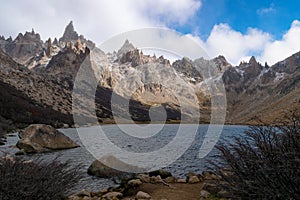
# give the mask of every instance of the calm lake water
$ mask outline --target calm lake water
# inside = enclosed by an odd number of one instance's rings
[[[131,125],[121,125],[121,129],[116,125],[103,125],[101,127],[107,138],[115,145],[121,149],[135,153],[152,152],[167,145],[175,138],[178,133],[179,128],[179,124],[167,124],[156,134],[147,138],[138,138],[124,133],[124,128],[128,131]],[[89,166],[95,159],[89,151],[84,146],[76,129],[71,128],[69,129],[59,129],[65,134],[82,146],[78,148],[58,151],[51,153],[36,155],[22,156],[26,159],[34,159],[40,157],[46,160],[50,160],[55,158],[58,156],[61,161],[69,160],[76,165],[80,163],[83,164],[82,171],[84,177],[75,190],[79,191],[83,188],[86,188],[92,191],[99,191],[100,189],[115,185],[111,179],[101,179],[96,177],[90,176],[86,173]],[[216,159],[218,152],[214,147],[209,154],[202,159],[199,158],[199,151],[206,135],[209,125],[199,125],[196,132],[195,137],[191,138],[192,143],[190,143],[187,150],[174,162],[163,168],[173,173],[172,174],[176,177],[185,177],[189,171],[200,173],[207,168],[208,160]],[[218,143],[231,140],[233,136],[240,136],[249,127],[245,126],[229,126],[227,125],[223,127],[220,137],[210,138],[211,140],[218,139]],[[15,145],[18,140],[17,134],[13,137],[8,137],[8,141],[5,146],[0,146],[1,151],[12,155],[19,150],[18,149],[9,147]],[[179,149],[184,148],[187,137],[192,137],[191,134],[186,134],[185,138],[182,138],[182,145],[175,146],[175,149]],[[93,132],[97,127],[90,127],[88,128],[80,128],[81,132]],[[156,130],[159,125],[148,125],[146,130]],[[194,125],[184,125],[187,131]],[[96,138],[93,143],[97,144]],[[99,146],[101,143],[99,140]]]

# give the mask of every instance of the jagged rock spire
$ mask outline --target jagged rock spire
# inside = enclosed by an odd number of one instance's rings
[[[117,56],[120,57],[124,54],[130,51],[136,50],[135,49],[135,48],[128,40],[127,38],[125,42],[122,46],[118,51]]]
[[[249,64],[257,64],[256,58],[253,56],[252,56],[249,61]]]
[[[73,25],[73,21],[69,21],[71,22],[66,26],[63,36],[59,39],[60,42],[64,42],[77,41],[79,37],[78,33],[75,30]]]

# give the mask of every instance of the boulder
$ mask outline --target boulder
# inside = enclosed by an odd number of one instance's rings
[[[175,183],[176,182],[176,178],[172,176],[169,176],[171,177],[166,177],[168,178],[164,179],[166,183]]]
[[[89,167],[87,172],[89,175],[93,175],[102,178],[110,178],[122,175],[122,172],[115,169],[109,167],[104,164],[100,161],[99,160],[95,160]]]
[[[200,181],[198,177],[196,176],[191,176],[188,181],[190,184],[199,183]]]
[[[149,200],[151,199],[151,196],[147,193],[140,191],[139,191],[136,195],[135,199],[140,200],[144,199]]]
[[[133,180],[129,180],[127,184],[132,187],[138,187],[142,185],[143,184],[141,180],[139,179],[131,179]]]
[[[159,176],[161,175],[156,175],[158,176],[154,176],[150,177],[150,183],[162,183],[163,181],[161,177]]]
[[[26,153],[36,153],[45,152],[53,150],[57,150],[73,148],[79,147],[79,145],[77,144],[68,137],[66,136],[61,132],[57,130],[51,126],[42,124],[34,124],[29,126],[19,133],[19,135],[20,139],[16,145],[17,147]]]
[[[71,196],[70,196],[66,199],[69,200],[81,200],[83,198],[73,195]]]
[[[208,181],[204,182],[202,189],[207,191],[212,194],[217,194],[220,190],[220,188],[219,188],[217,183],[213,182],[206,182]]]
[[[150,181],[150,176],[146,174],[138,174],[137,177],[139,179],[144,183],[149,183]]]
[[[217,197],[222,198],[232,198],[232,196],[228,191],[224,190],[221,190],[217,193]]]
[[[110,192],[102,196],[103,199],[109,200],[113,200],[118,199],[123,197],[123,194],[119,192]]]
[[[204,180],[220,180],[221,178],[215,173],[211,171],[204,171],[202,174],[202,175],[204,178]]]
[[[168,177],[172,176],[172,173],[165,170],[159,169],[161,170],[158,170],[150,172],[149,173],[150,178],[152,176],[158,176],[158,175],[163,179],[167,178]]]
[[[210,193],[209,192],[205,190],[201,190],[200,193],[201,197],[204,197],[205,199],[209,197]]]
[[[186,181],[187,183],[186,178],[179,178],[179,180],[178,178],[176,182],[179,183],[186,183]]]
[[[134,174],[132,173],[134,172],[140,173],[146,170],[140,168],[139,167],[130,165],[126,163],[112,155],[108,155],[102,157],[98,160],[93,161],[93,162],[88,169],[88,174],[97,176],[101,178],[108,178],[117,177],[122,178],[127,177]],[[123,171],[121,171],[117,169],[121,169]]]
[[[79,197],[83,197],[88,196],[86,197],[91,197],[91,196],[90,192],[86,189],[84,189],[76,195]]]

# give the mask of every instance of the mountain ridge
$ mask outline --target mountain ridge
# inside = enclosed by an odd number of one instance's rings
[[[256,61],[255,57],[251,57],[249,62],[243,62],[236,66],[231,65],[224,56],[219,56],[211,60],[201,58],[194,60],[183,58],[172,63],[163,57],[145,55],[127,40],[118,52],[105,53],[96,47],[94,43],[75,32],[72,20],[66,27],[63,35],[58,41],[55,37],[53,41],[49,38],[45,43],[40,38],[39,34],[33,31],[18,35],[16,39],[0,37],[0,56],[1,72],[0,81],[3,93],[7,99],[11,98],[9,91],[12,87],[21,95],[20,99],[27,99],[28,103],[36,101],[39,108],[45,106],[49,109],[40,112],[54,112],[64,114],[57,126],[64,124],[72,125],[72,115],[71,96],[74,82],[78,70],[83,63],[88,63],[90,74],[98,81],[97,114],[100,121],[112,121],[111,104],[110,99],[113,92],[125,101],[129,98],[131,105],[131,118],[137,121],[150,121],[148,110],[154,106],[161,106],[167,110],[167,120],[180,120],[180,116],[192,122],[194,109],[200,108],[201,118],[197,122],[209,123],[211,110],[211,95],[205,83],[207,77],[214,82],[223,81],[226,90],[227,108],[226,124],[255,124],[256,118],[261,118],[266,124],[283,115],[285,109],[299,108],[300,96],[300,52],[295,53],[286,59],[271,66],[263,65]],[[1,107],[1,117],[10,120],[12,125],[18,118],[13,117],[13,113],[2,115],[8,112],[3,101]],[[119,104],[118,111],[122,116],[126,109]],[[180,106],[184,106],[190,111],[185,113],[180,112]],[[47,122],[53,124],[55,120]],[[28,121],[32,118],[31,114]]]

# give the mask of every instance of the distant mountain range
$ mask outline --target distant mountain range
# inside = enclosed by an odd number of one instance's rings
[[[78,109],[85,122],[89,124],[90,113],[85,112],[84,106],[96,104],[96,113],[99,121],[103,123],[113,123],[113,116],[111,104],[112,94],[118,97],[120,105],[114,105],[119,118],[124,117],[128,109],[123,105],[129,97],[129,111],[133,120],[145,122],[150,120],[149,109],[162,107],[166,109],[167,121],[172,122],[179,121],[209,123],[211,110],[211,97],[205,84],[206,80],[200,72],[202,67],[210,69],[210,81],[223,81],[226,89],[227,109],[226,123],[235,124],[255,124],[257,117],[267,123],[283,116],[287,110],[300,107],[300,52],[272,66],[259,64],[254,57],[238,66],[232,66],[222,55],[209,61],[201,58],[192,61],[188,58],[183,58],[172,63],[163,57],[145,55],[128,41],[124,41],[124,45],[116,52],[106,53],[97,48],[95,44],[76,32],[71,21],[65,29],[63,36],[58,39],[42,41],[39,34],[33,31],[19,34],[15,39],[0,37],[0,129],[7,130],[23,127],[32,123],[46,123],[58,127],[74,125],[72,114],[72,94],[75,78],[79,68],[84,64],[88,65],[87,79],[95,79],[98,85],[94,98],[82,95],[82,108]],[[200,107],[200,118],[194,119],[193,112]],[[157,116],[163,115],[161,109],[156,109]],[[189,110],[182,111],[182,104]],[[86,84],[87,88],[92,86]]]

